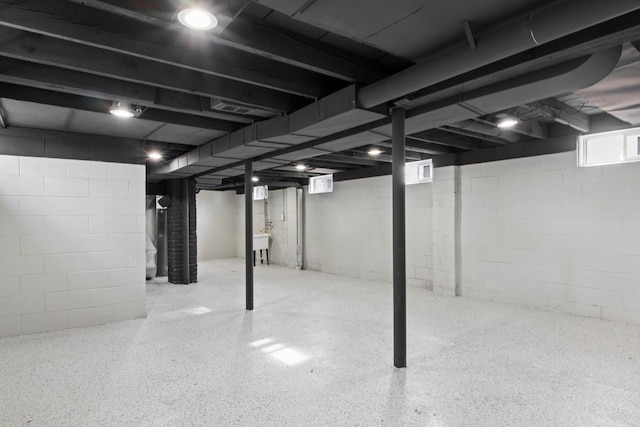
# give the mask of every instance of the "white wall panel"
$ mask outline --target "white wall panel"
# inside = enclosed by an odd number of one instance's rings
[[[144,166],[71,160],[7,156],[0,156],[0,259],[0,337],[90,325],[145,316],[145,297],[144,230],[140,230],[139,223],[144,224]]]

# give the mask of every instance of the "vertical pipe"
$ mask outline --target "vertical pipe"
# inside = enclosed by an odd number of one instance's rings
[[[395,107],[391,109],[392,121],[392,192],[393,214],[393,295],[394,317],[394,365],[397,369],[406,367],[406,259],[405,214],[405,109],[401,107]]]
[[[455,289],[455,296],[462,296],[461,281],[462,277],[461,250],[461,241],[462,207],[461,200],[462,202],[461,185],[461,170],[460,166],[454,166],[454,187],[455,193],[454,222],[454,243]]]
[[[299,270],[303,269],[304,265],[304,217],[305,213],[304,206],[304,188],[296,188],[296,234],[297,238],[296,257],[296,269]]]
[[[183,178],[183,185],[182,197],[183,203],[183,252],[184,284],[190,284],[190,222],[189,218],[190,214],[189,178]]]
[[[245,162],[245,218],[245,246],[246,276],[246,310],[253,310],[253,185],[252,178],[253,174],[252,161],[247,159]]]

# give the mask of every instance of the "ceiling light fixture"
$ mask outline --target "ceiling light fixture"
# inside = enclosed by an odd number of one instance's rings
[[[305,171],[303,170],[307,169],[307,166],[303,164],[297,164],[295,167],[296,169],[300,171]]]
[[[118,101],[115,101],[109,111],[113,115],[123,118],[130,118],[134,117],[135,113],[133,109],[131,108],[130,104]]]
[[[519,123],[518,119],[512,116],[508,116],[501,119],[497,122],[497,127],[502,128],[510,128],[514,126]]]
[[[212,13],[202,9],[196,8],[188,8],[180,11],[177,16],[180,23],[189,28],[192,29],[204,31],[214,29],[218,24],[218,20]]]
[[[255,176],[253,176],[252,179],[253,182],[257,182],[259,181],[259,177]]]
[[[378,156],[383,153],[383,150],[382,150],[378,148],[373,148],[369,150],[368,153],[370,156],[374,157]]]
[[[154,160],[155,161],[160,160],[163,158],[162,154],[156,151],[152,151],[147,154],[147,156],[150,160]]]

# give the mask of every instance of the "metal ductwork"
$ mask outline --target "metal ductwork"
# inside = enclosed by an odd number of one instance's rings
[[[601,80],[613,70],[620,56],[621,46],[600,51],[586,57],[573,60],[476,90],[461,94],[452,98],[416,108],[408,111],[406,122],[407,135],[413,133],[453,123],[466,121],[481,115],[493,113],[504,110],[513,106],[525,104],[541,98],[550,98],[562,93],[590,86]],[[373,129],[383,133],[391,132],[391,125]]]
[[[472,51],[465,45],[459,45],[434,55],[419,63],[394,75],[360,89],[358,93],[358,101],[363,108],[370,108],[401,97],[453,77],[489,64],[592,26],[640,9],[640,2],[636,0],[564,0],[538,9],[523,17],[505,24],[483,35],[476,40],[477,49]]]
[[[294,112],[286,116],[280,116],[252,124],[230,134],[221,137],[200,146],[166,164],[154,168],[149,175],[152,179],[164,179],[191,176],[219,167],[230,166],[221,176],[200,178],[203,184],[216,185],[216,180],[232,176],[244,175],[244,166],[234,168],[230,165],[284,148],[291,147],[359,126],[374,122],[385,117],[379,112],[364,110],[357,107],[355,86],[351,85]],[[269,169],[297,160],[296,156],[285,155],[254,163],[254,171]],[[325,154],[330,150],[314,150],[318,155]]]

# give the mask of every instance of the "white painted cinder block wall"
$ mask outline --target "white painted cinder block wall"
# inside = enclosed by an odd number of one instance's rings
[[[564,153],[454,167],[435,168],[433,184],[421,184],[407,187],[407,284],[425,287],[439,293],[518,303],[576,314],[640,324],[640,162],[578,169],[575,152]],[[336,183],[334,193],[306,195],[305,268],[337,274],[391,282],[391,178],[387,176]],[[244,196],[236,196],[237,256],[244,257]],[[254,229],[263,228],[262,202],[254,202]]]
[[[392,281],[392,219],[391,176],[378,177],[335,183],[333,193],[306,195],[305,268],[335,274],[384,281]],[[440,259],[435,260],[431,245],[432,238],[433,190],[431,185],[410,185],[406,189],[407,217],[407,282],[411,285],[433,288],[433,266],[440,263]]]
[[[197,218],[196,222],[198,243],[198,261],[231,258],[236,257],[236,219],[235,192],[231,191],[222,192],[201,190],[196,196],[197,210]]]
[[[519,303],[576,314],[640,324],[640,162],[578,169],[575,152],[564,153],[457,167],[435,168],[434,183],[407,186],[407,275],[409,284],[428,287],[439,293]],[[307,196],[306,267],[330,273],[387,281],[391,280],[391,185],[390,176],[335,183],[334,193]]]
[[[607,319],[640,323],[640,180],[640,163],[633,163],[582,168],[576,167],[576,152],[564,153],[465,166],[461,168],[462,222],[462,295],[555,308],[564,312]]]
[[[245,202],[244,195],[235,195],[235,204],[236,220],[235,224],[236,230],[236,242],[235,240],[236,256],[239,258],[245,258]],[[264,213],[264,203],[263,199],[258,201],[253,201],[253,233],[257,234],[265,228]],[[270,197],[272,192],[269,192]]]
[[[267,207],[269,213],[268,218],[272,225],[270,232],[272,236],[270,240],[270,261],[276,264],[296,268],[296,251],[297,241],[296,226],[297,222],[296,201],[296,191],[294,187],[281,190],[270,190]],[[235,246],[236,256],[243,259],[245,255],[245,206],[244,195],[235,195],[235,227],[236,235]],[[253,201],[253,231],[256,235],[265,228],[264,201]]]
[[[86,326],[146,316],[145,287],[145,168],[141,165],[11,156],[0,156],[0,337]]]
[[[270,258],[274,263],[292,268],[296,267],[297,260],[296,255],[297,235],[296,220],[297,222],[296,199],[296,189],[293,187],[282,190],[269,191],[269,218],[272,224],[271,232],[272,236],[270,243]]]

